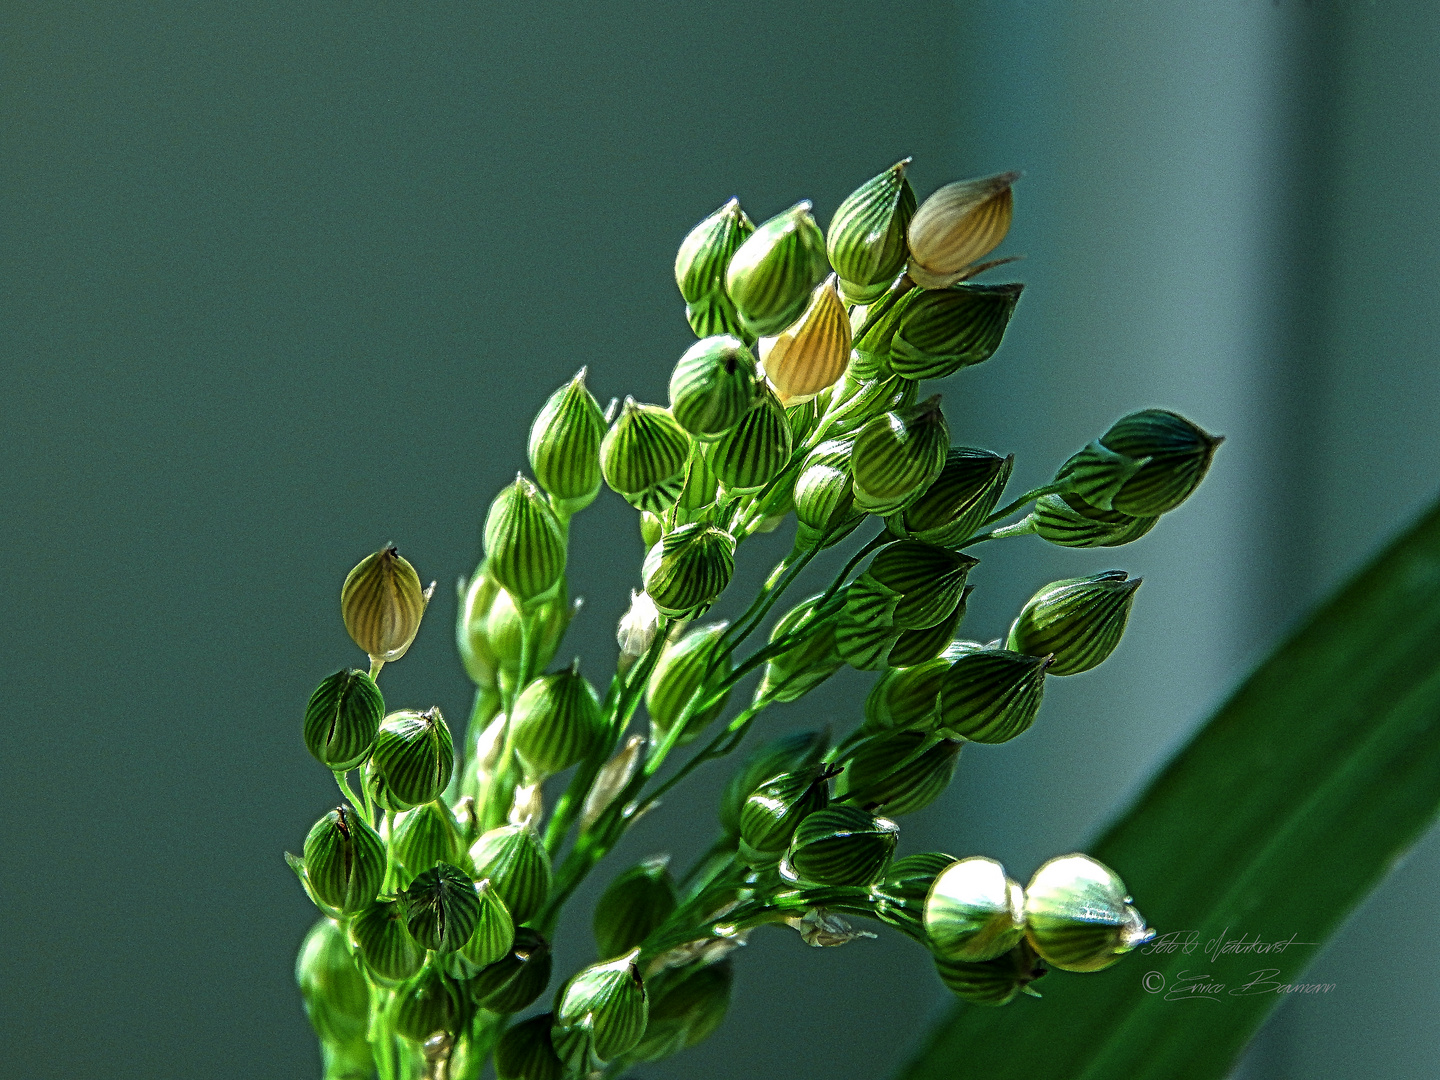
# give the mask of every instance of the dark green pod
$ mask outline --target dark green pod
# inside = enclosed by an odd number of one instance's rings
[[[350,953],[341,930],[330,918],[322,918],[311,929],[302,943],[296,962],[295,977],[310,1021],[322,1043],[343,1042],[357,1039],[363,1042],[367,1036],[369,1017],[369,991],[364,977]]]
[[[733,198],[692,229],[680,246],[675,263],[676,282],[685,301],[687,318],[697,336],[702,338],[717,334],[743,334],[743,328],[724,287],[726,271],[734,254],[756,228]]]
[[[1003,458],[984,450],[968,447],[951,447],[941,472],[920,497],[901,513],[888,519],[890,531],[900,537],[908,536],[944,547],[958,546],[980,531],[987,517],[995,508],[1011,474],[1014,459],[1013,455]]]
[[[537,914],[548,898],[551,885],[550,863],[533,829],[526,826],[505,825],[483,834],[472,847],[470,853],[477,879],[488,878],[518,927]]]
[[[603,958],[617,957],[641,945],[649,934],[663,923],[676,909],[678,897],[674,881],[668,871],[669,856],[657,856],[642,861],[619,874],[609,885],[596,903],[591,923],[599,956]]]
[[[349,935],[370,974],[378,981],[387,984],[395,984],[410,978],[420,971],[425,958],[425,950],[414,939],[406,927],[403,908],[399,901],[379,900],[363,910],[349,922]]]
[[[898,826],[889,819],[876,817],[851,805],[839,804],[811,813],[800,822],[781,870],[782,876],[789,869],[798,879],[819,885],[833,887],[868,884],[883,875],[898,840]]]
[[[1003,743],[1025,732],[1033,722],[1041,704],[1049,660],[975,643],[956,644],[968,649],[955,659],[943,677],[941,693],[940,730],[953,736],[982,743]]]
[[[908,255],[906,231],[918,204],[905,173],[909,157],[860,186],[841,203],[830,223],[826,244],[827,255],[839,278],[842,295],[850,304],[867,304],[882,295],[904,268]]]
[[[465,852],[458,823],[448,805],[442,800],[438,799],[415,807],[398,815],[391,826],[391,843],[394,854],[412,878],[442,863],[459,864]]]
[[[454,753],[452,736],[437,706],[423,712],[403,710],[391,714],[382,722],[367,771],[372,793],[388,810],[401,811],[437,799],[447,787],[454,767]]]
[[[1159,516],[1135,517],[1116,511],[1103,511],[1091,507],[1074,494],[1052,494],[1038,499],[1030,515],[1025,519],[1032,531],[1048,542],[1067,547],[1111,547],[1124,545],[1142,537],[1153,528]]]
[[[567,516],[583,508],[595,498],[601,483],[600,446],[606,432],[606,424],[600,407],[585,385],[586,369],[582,368],[570,382],[555,391],[545,402],[531,426],[528,444],[529,462],[539,484],[564,510]]]
[[[905,630],[900,635],[886,657],[886,664],[893,667],[906,667],[921,664],[941,655],[954,638],[955,634],[965,615],[968,597],[974,587],[967,585],[962,592],[960,599],[950,615],[931,627]]]
[[[761,784],[748,796],[740,816],[741,855],[753,865],[768,865],[778,861],[789,845],[799,824],[813,813],[829,805],[829,780],[836,770],[825,766],[816,765],[772,777]]]
[[[927,897],[924,909],[924,925],[931,950],[936,956],[951,960],[980,961],[993,959],[1007,952],[1020,942],[1025,930],[1024,894],[1019,885],[1007,876],[1003,866],[995,860],[977,856],[956,861],[937,876]]]
[[[659,743],[682,718],[711,666],[715,648],[729,624],[724,621],[691,628],[677,640],[666,645],[646,687],[645,701],[653,732],[652,743]],[[684,745],[692,740],[724,710],[730,694],[728,689],[716,703],[691,715],[676,745]],[[714,666],[704,698],[712,688],[731,674],[732,665],[728,657]]]
[[[844,588],[842,593],[843,605],[837,619],[835,637],[837,651],[847,664],[861,670],[880,670],[886,667],[889,653],[905,630],[894,623],[894,613],[902,598],[901,594],[881,584],[866,574]]]
[[[749,410],[707,450],[707,461],[720,485],[733,492],[755,491],[763,487],[781,471],[788,462],[792,451],[790,430],[784,409],[775,393],[766,386],[760,386]]]
[[[565,1073],[564,1065],[557,1056],[551,1038],[551,1028],[554,1021],[553,1014],[545,1013],[514,1024],[508,1028],[497,1043],[494,1054],[494,1064],[497,1080],[563,1080]]]
[[[755,400],[760,388],[755,357],[742,341],[728,334],[704,338],[689,348],[677,363],[669,383],[670,411],[676,422],[696,439],[707,440],[719,438],[741,421]]]
[[[959,603],[969,571],[979,560],[965,554],[915,540],[903,540],[886,545],[874,557],[865,574],[901,596],[892,617],[894,624],[904,629],[917,629],[932,626],[947,617]]]
[[[1009,649],[1038,656],[1054,656],[1047,674],[1059,676],[1079,673],[1096,667],[1114,651],[1122,636],[1140,579],[1129,579],[1126,572],[1116,570],[1088,577],[1053,582],[1032,597],[1012,626],[1007,644]]]
[[[401,556],[393,545],[388,545],[365,559],[350,571],[342,587],[341,606],[343,621],[351,637],[374,661],[392,662],[401,658],[414,640],[430,596],[430,590],[423,587],[413,566]]]
[[[660,978],[660,987],[652,991],[646,1030],[642,1039],[628,1055],[628,1059],[640,1062],[657,1061],[694,1046],[713,1034],[723,1021],[729,1005],[733,980],[732,966],[729,959],[707,965],[665,972]]]
[[[303,736],[307,748],[316,759],[332,770],[347,771],[356,767],[368,757],[375,740],[384,711],[383,697],[373,679],[364,671],[352,669],[337,672],[323,680],[310,697],[304,717]]]
[[[515,702],[512,720],[514,745],[530,777],[540,779],[569,768],[593,752],[605,736],[605,725],[599,698],[594,689],[579,673],[578,659],[569,669],[541,677],[528,685]]]
[[[911,407],[883,413],[869,420],[856,437],[852,454],[852,482],[857,506],[868,512],[887,515],[903,509],[920,496],[939,475],[945,463],[949,442],[949,435],[938,395]]]
[[[628,396],[619,415],[602,442],[601,461],[604,478],[611,488],[623,496],[633,497],[676,480],[682,472],[690,453],[690,439],[685,430],[668,411],[657,406],[641,404]]]
[[[1050,859],[1036,871],[1025,891],[1024,912],[1026,938],[1038,954],[1050,965],[1068,971],[1098,971],[1110,966],[1124,954],[1154,937],[1131,902],[1122,881],[1110,868],[1085,855],[1073,854]]]
[[[942,871],[956,861],[953,856],[940,852],[924,852],[894,860],[887,870],[880,887],[888,898],[909,908],[923,909],[924,903],[935,880]]]
[[[805,632],[792,647],[770,659],[755,693],[755,701],[765,699],[786,702],[797,700],[835,673],[845,664],[836,647],[835,638],[836,619],[831,615],[814,623],[815,607],[822,594],[816,594],[790,610],[778,620],[770,635],[770,643],[775,643],[793,633]]]
[[[940,656],[917,665],[888,669],[872,687],[865,701],[863,730],[872,733],[880,733],[896,729],[928,730],[940,725],[940,696],[946,675],[955,657],[948,648]]]
[[[953,777],[962,745],[959,741],[940,739],[917,732],[899,731],[888,736],[866,740],[847,764],[837,783],[837,794],[866,810],[882,810],[889,815],[909,814],[928,806],[945,790]]]
[[[343,803],[315,823],[305,840],[303,852],[306,879],[313,894],[318,900],[343,914],[353,914],[363,909],[375,899],[383,882],[387,858],[383,841],[353,808]]]
[[[752,792],[768,779],[782,773],[795,771],[819,763],[829,744],[828,730],[816,730],[790,733],[776,738],[754,750],[728,781],[720,801],[719,818],[721,826],[727,835],[738,837],[742,810]]]
[[[1047,970],[1028,942],[1022,941],[1003,956],[986,961],[970,962],[935,958],[936,969],[942,981],[960,1000],[976,1005],[997,1007],[1007,1004],[1018,992],[1037,997],[1041,996],[1029,985],[1045,974]]]
[[[1093,508],[1139,517],[1156,516],[1178,507],[1202,481],[1223,437],[1212,436],[1182,416],[1166,410],[1150,409],[1128,415],[1115,423],[1104,435],[1068,460],[1057,473],[1056,482],[1066,482],[1072,492]]]
[[[527,927],[520,926],[515,929],[514,943],[507,955],[481,971],[468,985],[472,1000],[489,1011],[504,1014],[519,1012],[534,1002],[548,985],[552,971],[553,961],[548,943],[538,933]]]
[[[756,337],[779,334],[802,314],[814,289],[828,274],[829,269],[824,252],[824,237],[810,213],[811,203],[803,201],[764,223],[739,247],[729,262],[726,274],[726,290],[746,331]]]
[[[576,974],[558,994],[552,1035],[558,1051],[567,1030],[576,1027],[584,1020],[589,1020],[590,1049],[601,1062],[609,1062],[634,1047],[644,1033],[648,1012],[648,1002],[643,981],[632,952],[616,959],[592,965]]]
[[[468,966],[467,974],[473,974],[501,960],[510,953],[515,941],[515,927],[510,913],[488,879],[482,879],[473,886],[479,901],[479,912],[473,932],[457,953]]]
[[[400,988],[391,1011],[391,1021],[395,1031],[402,1036],[415,1042],[423,1043],[437,1032],[454,1032],[460,1009],[458,989],[437,964],[428,966],[415,978]]]
[[[645,588],[661,613],[673,617],[688,617],[711,604],[728,585],[734,566],[735,539],[720,528],[693,522],[671,531],[650,549],[641,570]]]
[[[480,914],[481,904],[474,880],[462,870],[448,863],[442,862],[418,875],[401,897],[405,911],[406,925],[413,938],[424,948],[443,953],[454,952],[467,942],[474,930]]]
[[[795,482],[793,497],[798,521],[796,547],[831,546],[847,535],[865,519],[866,512],[856,507],[852,485],[851,458],[853,438],[842,438],[823,441],[805,458]]]
[[[988,360],[998,347],[1023,288],[1020,284],[982,285],[966,283],[945,289],[927,290],[912,300],[898,317],[891,341],[889,364],[895,373],[913,380],[943,379],[963,368]]]
[[[566,562],[565,534],[555,514],[535,484],[518,474],[516,480],[500,492],[490,506],[484,528],[484,542],[487,572],[521,604],[540,596],[554,587],[564,573]]]

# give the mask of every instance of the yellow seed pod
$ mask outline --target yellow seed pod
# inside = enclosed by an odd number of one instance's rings
[[[918,208],[907,229],[910,254],[907,272],[915,283],[927,289],[946,288],[963,278],[965,271],[972,263],[994,249],[1004,238],[1010,226],[1013,210],[1011,187],[1020,174],[1011,172],[989,177],[952,183],[937,190]]]
[[[400,556],[393,545],[388,545],[365,559],[349,573],[342,588],[341,604],[344,623],[353,640],[376,662],[391,662],[401,658],[414,640],[435,583],[424,589],[412,565]]]
[[[837,290],[837,277],[833,274],[815,290],[802,317],[775,337],[761,341],[761,368],[783,405],[789,406],[810,401],[818,394],[836,383],[844,373],[849,360],[852,334],[849,318]]]

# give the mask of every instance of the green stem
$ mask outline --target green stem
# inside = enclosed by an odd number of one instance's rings
[[[364,814],[366,823],[373,826],[373,819],[370,813],[370,805],[368,799],[363,800],[356,796],[349,783],[347,771],[339,770],[332,770],[338,786],[342,793],[350,804],[356,811]]]
[[[743,641],[758,628],[774,605],[819,551],[820,547],[816,545],[797,555],[793,551],[777,564],[756,598],[738,620],[727,631],[714,651],[707,667],[707,677],[721,666]]]
[[[1028,517],[1011,525],[974,535],[958,546],[962,548],[990,540],[1015,536],[1032,534],[1034,530],[1034,523],[1032,517]]]
[[[1054,494],[1067,490],[1068,485],[1051,483],[1027,492],[1004,507],[991,513],[981,524],[982,529],[1007,517],[1027,504],[1047,495]],[[978,534],[965,543],[975,542],[980,538]]]

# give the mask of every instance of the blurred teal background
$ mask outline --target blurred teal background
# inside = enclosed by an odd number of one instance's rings
[[[388,539],[442,586],[412,653],[384,674],[392,704],[440,705],[460,728],[470,692],[451,645],[455,579],[473,569],[487,500],[522,464],[528,420],[550,389],[587,363],[596,393],[663,401],[669,368],[690,339],[669,267],[688,227],[734,193],[757,221],[809,196],[822,223],[853,186],[906,154],[919,195],[960,176],[1023,168],[1010,240],[1027,293],[997,358],[940,386],[956,440],[1019,455],[1015,489],[1038,480],[1125,410],[1167,405],[1230,437],[1203,489],[1140,544],[1096,556],[1015,540],[984,554],[966,632],[993,638],[1045,580],[1117,565],[1147,578],[1124,647],[1097,673],[1052,683],[1042,721],[1016,744],[968,750],[948,796],[905,824],[903,847],[1002,857],[1022,879],[1046,856],[1081,846],[1303,611],[1440,490],[1440,392],[1435,284],[1440,251],[1440,10],[1415,0],[1378,4],[1243,0],[1189,3],[640,4],[12,3],[0,29],[0,511],[7,528],[0,773],[6,843],[0,859],[0,1037],[7,1077],[315,1077],[319,1061],[290,976],[294,951],[313,914],[280,858],[336,796],[298,740],[300,709],[317,678],[359,658],[338,620],[338,585],[353,562]],[[923,953],[895,936],[820,952],[772,929],[740,955],[736,1006],[718,1036],[645,1076],[885,1076],[948,1005]],[[1440,843],[1430,837],[1313,966],[1335,993],[1287,1002],[1241,1066],[1245,1078],[1419,1077],[1440,1071],[1436,1040]],[[643,554],[630,510],[610,496],[576,522],[570,587],[589,601],[568,642],[596,679],[614,659],[613,628]],[[692,852],[708,841],[718,769],[636,829],[624,853]],[[844,678],[770,720],[770,728],[852,722],[865,679]],[[573,924],[559,942],[564,966],[588,961],[588,930]],[[758,543],[734,591],[763,576]]]

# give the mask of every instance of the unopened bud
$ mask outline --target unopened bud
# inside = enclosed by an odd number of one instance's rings
[[[882,295],[905,265],[908,254],[906,235],[909,224],[916,210],[916,198],[904,173],[909,163],[908,157],[862,185],[843,201],[831,221],[827,236],[827,254],[839,277],[841,293],[849,304],[867,304]]]
[[[730,261],[726,276],[726,291],[747,331],[756,337],[777,335],[801,315],[813,290],[828,273],[823,236],[810,213],[811,203],[803,201],[764,223],[740,247]]]
[[[935,955],[950,960],[979,961],[992,959],[1006,953],[1022,939],[1025,926],[1024,908],[1025,896],[1021,887],[1007,876],[1003,866],[994,860],[978,856],[956,861],[935,878],[924,907],[924,924],[930,946]]]
[[[484,528],[486,571],[522,606],[548,592],[560,579],[566,566],[566,542],[564,532],[553,511],[535,485],[518,474],[516,480],[497,495],[488,512]]]
[[[604,736],[604,723],[600,701],[593,687],[580,675],[577,660],[569,669],[542,677],[531,682],[516,700],[512,716],[512,738],[529,777],[538,780],[568,768],[587,756]]]
[[[688,617],[712,603],[728,585],[734,566],[735,539],[728,533],[715,527],[698,523],[677,527],[649,550],[642,569],[645,589],[661,613],[674,617]]]
[[[935,738],[918,732],[901,731],[884,738],[867,740],[847,763],[838,783],[837,793],[866,810],[883,810],[887,815],[896,816],[917,811],[932,803],[946,788],[953,777],[962,745],[959,741]]]
[[[974,590],[974,586],[966,585],[956,606],[948,616],[930,627],[903,630],[884,660],[889,667],[906,667],[920,664],[942,655],[945,649],[949,647],[966,613],[968,597]]]
[[[302,943],[296,962],[295,975],[307,1014],[323,1045],[346,1042],[357,1039],[363,1044],[367,1035],[369,1019],[369,991],[364,977],[348,950],[343,933],[332,919],[322,918],[311,929]]]
[[[533,828],[508,825],[491,830],[480,837],[471,848],[470,854],[477,878],[488,878],[517,925],[525,923],[541,909],[549,895],[551,884],[551,872],[549,860]]]
[[[1029,985],[1048,971],[1028,941],[1022,941],[1002,956],[987,961],[971,962],[935,958],[936,969],[943,983],[961,1000],[969,1004],[994,1007],[1005,1005],[1021,992],[1036,997],[1041,996]]]
[[[342,588],[341,605],[344,623],[353,640],[376,662],[392,662],[401,658],[414,640],[434,586],[424,587],[411,564],[400,556],[393,545],[388,545],[359,563],[348,575]]]
[[[690,453],[690,439],[685,430],[667,410],[627,398],[619,416],[606,434],[601,451],[602,472],[608,485],[638,509],[656,513],[673,505],[683,486],[683,470]]]
[[[978,644],[956,642],[954,651],[961,652],[951,664],[942,681],[938,732],[976,742],[995,743],[1008,741],[1028,729],[1039,710],[1044,690],[1044,677],[1051,660]]]
[[[474,929],[480,913],[480,900],[471,877],[459,868],[446,862],[441,862],[418,875],[402,896],[407,928],[415,940],[424,948],[438,952],[454,952],[468,940]]]
[[[317,821],[308,834],[303,849],[305,875],[311,891],[318,900],[344,915],[354,914],[369,905],[377,895],[384,879],[386,858],[384,842],[355,809],[343,804]]]
[[[458,864],[464,855],[460,827],[453,813],[443,800],[438,799],[404,812],[395,818],[391,830],[391,844],[395,855],[412,878],[442,863]]]
[[[452,736],[439,709],[434,707],[424,712],[402,710],[391,714],[382,722],[367,771],[372,794],[387,809],[399,811],[438,799],[448,785],[454,766],[454,753]]]
[[[460,990],[444,973],[439,964],[431,964],[416,978],[400,989],[391,1011],[391,1020],[395,1031],[409,1040],[422,1044],[437,1032],[453,1033],[460,1013]]]
[[[723,1021],[729,1004],[733,978],[732,965],[727,959],[718,962],[667,973],[660,978],[660,986],[652,993],[644,1037],[627,1056],[639,1062],[657,1061],[698,1044],[714,1032]]]
[[[737,199],[733,198],[692,229],[680,246],[675,263],[675,279],[686,304],[687,319],[698,338],[717,334],[740,334],[744,332],[725,288],[726,272],[733,255],[756,229],[741,208]]]
[[[1053,966],[1067,971],[1098,971],[1113,964],[1120,956],[1154,937],[1133,905],[1122,881],[1112,870],[1086,855],[1074,854],[1051,859],[1039,868],[1025,890],[1025,922],[1027,939],[1041,957]]]
[[[907,269],[911,279],[926,289],[946,288],[961,279],[969,265],[991,251],[1005,238],[1013,213],[1012,185],[1020,174],[1011,172],[985,178],[951,183],[932,193],[917,209],[908,227],[909,262]]]
[[[839,804],[809,814],[797,827],[788,853],[780,869],[782,875],[824,886],[864,885],[874,881],[882,875],[898,840],[898,826],[892,820],[873,816],[851,805]]]
[[[793,493],[797,522],[796,547],[830,546],[846,536],[864,520],[866,512],[856,507],[852,484],[851,461],[853,437],[823,441],[805,458],[795,482]]]
[[[480,904],[474,930],[456,955],[455,967],[466,977],[470,977],[505,957],[514,945],[515,929],[512,917],[488,879],[482,879],[473,886]]]
[[[732,666],[728,658],[711,668],[714,652],[729,623],[719,622],[693,628],[665,647],[647,686],[645,700],[652,727],[652,742],[660,743],[675,725],[685,719],[685,730],[678,736],[676,745],[682,745],[694,739],[705,726],[721,714],[728,700],[728,690],[706,708],[697,707],[712,693],[715,686],[730,675]],[[685,713],[698,693],[700,699],[687,719]]]
[[[425,957],[425,950],[414,940],[406,926],[403,907],[397,900],[377,900],[350,920],[348,934],[364,963],[366,971],[377,981],[385,985],[392,985],[411,978],[421,970]]]
[[[614,879],[596,903],[592,925],[599,956],[606,958],[619,956],[641,945],[649,934],[663,923],[676,909],[679,900],[675,884],[668,871],[669,856],[656,856],[632,866]]]
[[[874,559],[868,569],[847,589],[845,603],[837,623],[836,645],[848,664],[863,670],[876,670],[887,665],[889,655],[903,633],[935,626],[952,616],[962,599],[968,571],[978,560],[959,552],[908,539],[886,546]]]
[[[875,416],[861,430],[855,440],[852,456],[852,474],[856,505],[867,511],[887,515],[903,509],[921,496],[943,469],[949,444],[949,435],[938,395],[912,407]]]
[[[1212,436],[1177,413],[1150,408],[1124,417],[1062,466],[1055,478],[1092,508],[1140,517],[1160,515],[1180,505],[1200,484],[1223,437]]]
[[[563,1080],[565,1072],[564,1065],[556,1055],[551,1039],[553,1014],[546,1013],[512,1024],[498,1041],[494,1054],[494,1064],[497,1080]]]
[[[901,513],[887,519],[891,532],[898,536],[908,536],[945,547],[956,546],[977,533],[997,503],[1010,476],[1014,460],[1013,455],[1003,458],[984,450],[968,447],[951,447],[939,474],[920,496]]]
[[[753,751],[728,782],[721,799],[719,816],[721,827],[730,836],[739,836],[741,812],[751,793],[765,781],[782,773],[796,771],[819,763],[829,744],[828,730],[797,732],[777,737]]]
[[[375,682],[366,672],[353,669],[340,671],[326,678],[312,694],[306,708],[303,727],[303,737],[307,748],[316,759],[332,770],[347,771],[360,765],[370,754],[384,713],[383,697]]]
[[[763,487],[785,467],[791,455],[791,433],[784,409],[777,395],[765,385],[758,389],[754,402],[737,424],[707,449],[707,462],[719,483],[732,492],[754,491]]]
[[[1033,532],[1048,542],[1062,546],[1083,548],[1121,546],[1140,538],[1150,531],[1158,520],[1158,516],[1136,517],[1116,511],[1104,511],[1091,507],[1075,494],[1052,494],[1041,497],[1025,521]]]
[[[777,622],[769,637],[772,644],[794,634],[798,635],[794,646],[770,658],[755,694],[756,701],[764,699],[785,702],[795,701],[826,680],[845,664],[835,644],[836,618],[830,616],[815,622],[815,607],[822,594],[816,594],[790,610]]]
[[[850,357],[851,345],[850,321],[836,288],[836,277],[832,275],[815,289],[801,317],[775,336],[760,341],[760,365],[767,380],[785,406],[806,402],[836,383],[844,373]]]
[[[588,1020],[589,1048],[600,1062],[611,1061],[637,1044],[644,1032],[648,1013],[648,1002],[643,981],[634,961],[637,949],[618,958],[585,968],[571,979],[559,993],[552,1036],[558,1049],[567,1031]]]
[[[544,938],[529,927],[517,926],[512,947],[504,957],[482,970],[469,984],[472,996],[481,1007],[495,1013],[508,1014],[521,1011],[534,1002],[548,985],[552,973],[553,961],[549,945]]]
[[[721,335],[703,339],[690,347],[676,364],[669,385],[670,411],[676,421],[697,440],[717,439],[736,425],[750,408],[759,389],[755,357],[742,341],[732,336]]]
[[[1055,657],[1047,673],[1059,676],[1079,673],[1098,666],[1117,647],[1122,636],[1140,579],[1129,579],[1125,571],[1109,571],[1087,578],[1068,579],[1051,583],[1030,599],[1011,628],[1007,648],[1037,656],[1051,655]]]
[[[913,380],[944,379],[962,368],[988,360],[998,348],[1023,288],[1020,284],[983,285],[963,284],[946,289],[924,290],[912,298],[898,314],[890,344],[889,367],[897,374]]]
[[[774,865],[785,852],[799,824],[811,814],[829,805],[829,781],[836,771],[832,768],[816,765],[774,776],[757,787],[749,796],[740,815],[741,856],[753,866]]]
[[[606,432],[606,424],[598,404],[585,385],[586,370],[582,368],[571,381],[553,393],[538,413],[530,430],[528,450],[531,467],[540,485],[556,502],[567,517],[588,505],[598,493],[601,481],[600,462],[600,444]]]

